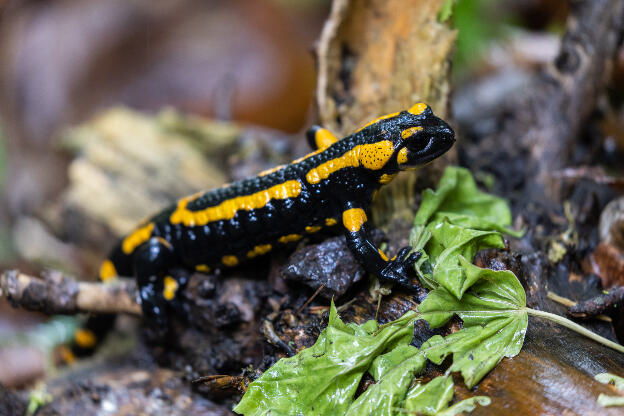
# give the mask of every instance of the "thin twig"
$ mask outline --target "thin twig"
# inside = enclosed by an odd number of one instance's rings
[[[322,290],[326,287],[326,283],[323,283],[306,301],[296,312],[296,315],[299,315],[311,302],[314,298],[318,296]]]

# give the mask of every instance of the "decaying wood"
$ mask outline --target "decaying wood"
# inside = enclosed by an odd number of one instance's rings
[[[446,24],[438,22],[437,17],[441,4],[424,0],[395,0],[387,1],[339,0],[333,2],[332,10],[321,35],[317,49],[319,72],[316,98],[322,124],[339,135],[348,135],[366,122],[382,114],[403,110],[420,101],[426,102],[442,117],[446,116],[448,103],[450,62],[457,33]]]
[[[602,393],[614,396],[621,395],[611,386],[599,383],[593,379],[594,375],[601,372],[610,372],[614,374],[624,374],[624,360],[622,354],[608,349],[590,340],[559,326],[536,319],[530,318],[524,346],[519,355],[511,359],[505,359],[473,390],[468,391],[460,380],[456,378],[456,393],[458,398],[465,398],[477,395],[486,395],[493,399],[489,406],[477,408],[471,415],[502,415],[510,413],[516,415],[622,415],[621,408],[606,409],[598,405],[597,398]]]
[[[134,279],[119,279],[114,282],[107,284],[80,282],[58,271],[46,271],[41,279],[21,273],[15,269],[3,273],[0,277],[0,296],[4,297],[9,300],[12,304],[33,311],[39,311],[50,315],[57,314],[74,314],[83,312],[104,313],[122,313],[140,316],[142,314],[140,306],[136,302],[136,284]]]
[[[415,103],[422,101],[428,103],[437,115],[445,118],[448,107],[450,63],[457,33],[446,24],[438,22],[437,15],[442,3],[425,0],[335,0],[316,48],[319,71],[316,98],[321,124],[341,137],[350,134],[366,122],[380,115],[406,109]],[[410,173],[401,175],[388,186],[382,188],[374,211],[377,222],[387,223],[390,219],[400,217],[411,220],[415,198],[414,187],[416,175]],[[448,154],[428,167],[423,175],[435,182],[441,171],[450,161],[455,159],[456,151],[452,149]]]
[[[530,193],[536,198],[543,197],[555,200],[558,195],[553,186],[553,172],[567,167],[578,139],[608,80],[609,70],[618,51],[624,34],[624,2],[617,0],[586,0],[571,2],[571,12],[561,44],[557,58],[534,79],[533,84],[526,88],[526,95],[512,102],[507,111],[507,118],[502,130],[496,132],[491,139],[493,146],[502,145],[516,146],[515,155],[528,154],[524,172]]]
[[[624,286],[618,286],[610,289],[604,293],[591,299],[578,303],[570,307],[568,313],[574,317],[591,317],[620,308],[624,299]]]

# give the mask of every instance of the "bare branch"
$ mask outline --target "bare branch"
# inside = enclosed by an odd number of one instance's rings
[[[84,312],[107,313],[123,313],[135,315],[141,315],[141,308],[136,302],[136,285],[133,279],[119,279],[111,283],[79,282],[59,271],[50,270],[44,272],[42,278],[39,278],[22,273],[17,270],[10,270],[4,272],[0,277],[0,295],[9,300],[14,307],[22,307],[29,310],[42,312],[46,314],[74,314]]]

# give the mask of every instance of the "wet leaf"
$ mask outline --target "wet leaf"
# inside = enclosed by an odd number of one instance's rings
[[[513,357],[520,352],[528,323],[524,289],[511,271],[496,271],[478,268],[461,258],[461,264],[469,278],[477,281],[460,301],[443,287],[430,292],[427,298],[419,307],[422,318],[427,320],[432,328],[438,327],[444,324],[454,315],[458,315],[464,322],[464,328],[444,338],[438,335],[431,338],[420,348],[433,363],[440,364],[449,354],[453,353],[453,363],[450,370],[461,372],[466,385],[470,388],[480,381],[504,357]]]
[[[446,168],[436,190],[429,189],[424,191],[422,201],[414,221],[415,225],[426,225],[430,223],[438,223],[445,220],[456,225],[487,231],[497,231],[518,237],[523,233],[509,228],[512,219],[510,210],[506,201],[502,198],[483,192],[478,189],[470,171],[464,168],[450,166]]]
[[[426,384],[418,384],[409,391],[407,395],[402,408],[397,408],[398,412],[428,416],[439,415],[451,416],[459,414],[463,412],[471,412],[475,407],[477,403],[486,406],[490,404],[490,399],[485,396],[478,396],[461,401],[449,407],[448,406],[453,397],[453,392],[454,384],[450,375],[435,377]]]
[[[488,406],[491,402],[490,398],[486,396],[476,396],[461,401],[440,412],[435,415],[438,416],[453,416],[461,414],[465,412],[470,412],[475,409],[476,405],[478,404],[482,406]]]
[[[504,243],[501,235],[495,231],[483,231],[455,225],[445,221],[440,223],[432,223],[427,227],[432,235],[425,248],[432,266],[432,279],[453,294],[456,298],[460,299],[464,293],[475,281],[469,277],[459,263],[460,255],[471,260],[479,250],[490,248],[504,248]]]
[[[416,215],[410,239],[411,245],[423,254],[416,264],[416,270],[422,283],[431,290],[441,285],[459,299],[474,282],[469,279],[459,264],[459,255],[471,260],[479,250],[490,248],[504,248],[504,243],[501,232],[516,236],[523,234],[512,230],[508,227],[511,223],[511,213],[504,199],[479,191],[473,178],[468,170],[456,167],[448,167],[445,171],[436,191],[426,190],[420,207]]]
[[[397,320],[378,328],[373,320],[362,325],[344,324],[340,319],[332,302],[328,327],[321,332],[316,343],[311,347],[303,350],[293,357],[281,359],[254,382],[250,384],[241,402],[234,408],[235,412],[246,415],[284,414],[289,415],[301,414],[310,415],[343,414],[351,404],[356,390],[362,376],[369,368],[376,357],[400,345],[406,345],[412,340],[414,322],[417,315],[411,310]],[[393,371],[387,371],[388,376]]]
[[[451,376],[439,376],[424,384],[419,384],[410,389],[405,399],[404,406],[407,411],[418,414],[429,415],[434,415],[448,406],[453,397],[453,390],[454,384]]]
[[[425,368],[426,360],[424,356],[417,348],[410,345],[401,345],[389,352],[376,358],[369,371],[377,382],[372,385],[352,403],[345,415],[349,416],[364,415],[390,416],[394,414],[393,410],[403,399],[415,374],[419,373]]]

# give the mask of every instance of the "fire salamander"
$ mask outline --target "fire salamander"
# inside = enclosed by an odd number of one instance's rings
[[[166,328],[168,304],[173,301],[186,282],[173,276],[170,270],[176,266],[207,273],[216,268],[233,267],[327,227],[342,227],[349,247],[367,271],[386,281],[409,287],[412,283],[413,263],[419,258],[419,253],[408,254],[411,247],[402,248],[391,260],[369,240],[366,210],[377,190],[392,180],[400,170],[407,170],[431,161],[446,152],[454,144],[454,133],[446,123],[434,115],[427,104],[419,103],[407,110],[382,116],[365,125],[354,133],[339,140],[326,129],[316,126],[308,131],[307,138],[315,151],[303,157],[250,178],[215,189],[186,197],[141,224],[121,240],[101,266],[99,276],[105,282],[118,276],[136,276],[144,318],[155,325]],[[93,344],[93,333],[83,331],[76,336],[77,344]]]

